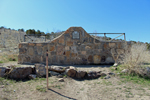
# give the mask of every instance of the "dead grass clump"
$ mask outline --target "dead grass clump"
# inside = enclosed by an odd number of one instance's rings
[[[146,44],[142,44],[136,43],[138,44],[133,44],[130,51],[126,52],[123,59],[122,63],[126,66],[127,69],[129,69],[129,74],[133,74],[133,73],[138,75],[145,76],[145,74],[147,74],[147,71],[144,69],[146,69],[145,67],[145,63],[149,63],[150,61],[150,51],[147,50],[147,48]],[[150,75],[148,75],[146,76],[150,76]]]
[[[18,57],[18,55],[16,54],[10,54],[4,53],[0,55],[0,63],[3,63],[11,61],[17,61]]]

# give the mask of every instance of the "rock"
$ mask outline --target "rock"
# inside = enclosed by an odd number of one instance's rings
[[[100,76],[101,71],[95,72],[97,71],[91,71],[86,74],[87,75],[86,78],[89,79],[95,79],[100,77],[101,75]]]
[[[66,67],[54,66],[50,66],[49,69],[49,71],[53,71],[59,73],[64,73],[67,68]]]
[[[75,77],[79,79],[84,78],[87,73],[86,71],[77,71],[76,75],[77,76]]]
[[[105,76],[104,79],[108,79],[112,77],[109,76]]]
[[[61,78],[57,80],[60,82],[64,82],[64,80],[65,79]]]
[[[59,73],[52,71],[50,71],[50,73],[52,76],[56,76],[61,75]]]
[[[46,69],[44,64],[35,64],[36,75],[39,77],[47,76],[46,75]]]
[[[57,78],[63,78],[63,75],[58,75]]]
[[[72,66],[69,66],[69,69],[73,69],[76,70],[76,68]]]
[[[150,73],[150,67],[146,67],[146,72],[149,73]]]
[[[77,71],[74,69],[66,69],[66,74],[71,77],[74,78],[76,75]]]
[[[118,63],[114,63],[114,65],[112,66],[117,67],[118,65]]]
[[[9,78],[14,79],[18,79],[16,80],[20,79],[24,79],[28,77],[32,72],[32,68],[30,67],[17,67],[11,70],[10,71],[8,75]]]
[[[130,70],[127,69],[124,69],[120,72],[122,73],[126,73]]]
[[[100,76],[103,77],[107,75],[105,73],[101,73]]]
[[[6,67],[0,67],[0,77],[4,77],[6,69]]]
[[[32,74],[31,74],[27,77],[30,79],[35,79],[36,77],[36,75]]]
[[[0,88],[4,88],[5,86],[6,85],[1,85]]]
[[[115,75],[115,73],[109,72],[111,73],[107,73],[110,75]]]

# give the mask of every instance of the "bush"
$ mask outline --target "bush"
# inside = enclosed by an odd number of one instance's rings
[[[150,76],[150,75],[147,75],[147,71],[145,67],[145,64],[148,63],[149,63],[150,59],[150,51],[147,50],[147,48],[146,44],[142,44],[136,43],[137,44],[133,44],[131,47],[130,51],[126,50],[126,52],[122,61],[123,65],[125,65],[128,70],[129,68],[129,74],[134,74],[142,76]]]

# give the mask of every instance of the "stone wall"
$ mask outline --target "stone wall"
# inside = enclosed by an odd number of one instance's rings
[[[19,50],[18,63],[45,63],[46,61],[46,51],[47,49],[49,54],[48,58],[49,64],[67,64],[71,65],[76,64],[105,64],[114,63],[117,55],[123,54],[125,51],[126,42],[108,42],[100,41],[92,37],[81,27],[71,27],[62,34],[61,35],[50,42],[36,43],[20,43],[19,46]]]
[[[9,53],[7,52],[14,54],[18,54],[19,51],[18,46],[19,43],[24,41],[24,36],[25,32],[18,31],[9,29],[2,28],[1,30],[0,28],[0,52],[1,50],[0,54],[2,51],[2,53],[5,52]]]

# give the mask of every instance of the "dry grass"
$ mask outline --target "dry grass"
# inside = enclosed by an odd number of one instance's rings
[[[129,74],[133,73],[136,74],[144,76],[144,74],[147,72],[144,72],[146,68],[145,69],[145,64],[150,62],[150,51],[147,50],[147,48],[146,44],[141,44],[137,43],[137,44],[132,45],[131,50],[126,52],[122,61],[121,62],[128,70],[129,68]]]
[[[17,61],[18,57],[18,54],[11,54],[3,53],[1,54],[0,55],[0,63],[3,63],[11,61]]]

